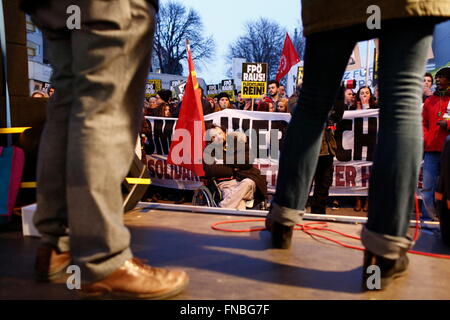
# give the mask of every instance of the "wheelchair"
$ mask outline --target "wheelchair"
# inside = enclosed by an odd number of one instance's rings
[[[223,195],[221,191],[218,186],[220,180],[216,178],[209,179],[205,177],[201,177],[200,179],[203,183],[202,186],[195,190],[192,200],[192,205],[197,206],[216,207],[220,207],[219,203],[223,200]],[[258,202],[255,200],[247,201],[247,209],[252,210],[267,210],[268,206],[267,198],[262,201]]]
[[[222,193],[218,187],[218,183],[216,178],[208,179],[205,177],[201,177],[200,179],[203,183],[203,185],[195,191],[192,200],[192,205],[196,206],[219,207],[219,204],[223,197]]]

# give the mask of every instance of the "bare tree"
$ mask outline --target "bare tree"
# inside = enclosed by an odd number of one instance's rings
[[[261,18],[256,21],[248,22],[245,27],[246,32],[230,45],[228,49],[227,61],[230,63],[233,58],[244,58],[249,62],[263,62],[268,63],[269,73],[269,78],[273,79],[276,75],[283,47],[286,31],[278,23],[273,22],[266,18]]]
[[[304,60],[304,55],[306,43],[306,40],[304,36],[303,37],[303,32],[301,28],[297,29],[296,27],[294,30],[294,35],[292,40],[295,48],[299,56],[300,60]]]
[[[183,71],[183,67],[181,63],[187,58],[187,54],[185,46],[185,39],[190,40],[191,48],[193,55],[193,59],[204,63],[214,56],[215,48],[214,38],[205,36],[201,19],[199,15],[195,10],[186,8],[183,4],[173,1],[161,5],[157,18],[156,28],[154,38],[154,45],[152,61],[153,66],[158,65],[162,73],[182,75]]]

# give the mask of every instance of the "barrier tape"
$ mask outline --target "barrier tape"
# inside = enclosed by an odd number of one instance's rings
[[[0,134],[12,134],[21,133],[28,129],[32,128],[30,127],[17,127],[13,128],[0,128]]]
[[[134,185],[150,185],[151,183],[151,179],[133,178],[126,178],[127,183]],[[36,182],[22,182],[21,184],[21,188],[26,189],[30,189],[38,187]]]

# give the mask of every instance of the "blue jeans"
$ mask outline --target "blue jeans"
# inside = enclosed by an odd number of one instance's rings
[[[363,231],[363,243],[368,250],[387,258],[396,258],[411,244],[406,238],[422,157],[423,146],[421,112],[422,81],[428,50],[431,43],[435,22],[431,20],[404,19],[396,21],[384,22],[381,30],[371,31],[364,25],[311,35],[307,39],[305,55],[304,80],[297,107],[290,122],[281,156],[276,193],[268,219],[290,226],[300,222],[304,213],[309,190],[319,156],[322,134],[328,114],[335,100],[342,77],[353,49],[358,41],[378,37],[380,41],[380,70],[379,74],[380,116],[378,140],[370,182],[368,222]]]
[[[434,198],[440,172],[441,158],[441,152],[425,152],[424,156],[423,171],[423,184],[422,195],[423,199],[422,208],[422,216],[424,220],[431,220],[435,217],[437,217]]]

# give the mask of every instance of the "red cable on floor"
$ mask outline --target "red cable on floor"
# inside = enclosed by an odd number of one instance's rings
[[[362,239],[359,237],[340,232],[336,230],[330,229],[328,228],[328,224],[325,222],[310,222],[312,223],[301,224],[297,224],[298,228],[293,229],[301,231],[311,236],[322,238],[329,241],[333,242],[341,246],[352,249],[363,251],[365,250],[364,248],[343,243],[339,241],[316,233],[310,232],[310,230],[314,230],[332,232],[351,239],[358,240]],[[247,220],[242,220],[224,221],[215,223],[210,227],[215,230],[229,232],[249,232],[262,231],[267,229],[265,227],[248,229],[242,230],[228,229],[224,229],[216,226],[224,224],[244,223],[251,222],[264,222],[266,219],[249,219]],[[435,254],[415,251],[409,250],[408,252],[412,254],[420,255],[437,258],[446,259],[450,259],[450,255]],[[416,211],[416,224],[415,228],[414,241],[418,240],[419,232],[419,218],[418,199],[416,195],[415,199]]]

